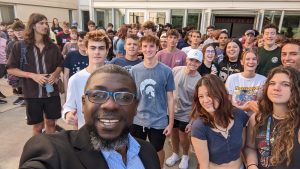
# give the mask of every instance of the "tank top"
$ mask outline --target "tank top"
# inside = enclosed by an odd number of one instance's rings
[[[285,163],[275,166],[264,167],[264,163],[267,161],[264,157],[268,152],[268,144],[266,140],[268,124],[268,118],[266,122],[263,126],[260,127],[258,132],[256,135],[256,145],[257,149],[258,165],[259,169],[300,169],[300,159],[299,161],[300,153],[300,145],[298,139],[298,132],[300,128],[299,125],[297,128],[295,132],[294,141],[294,146],[292,151],[291,162],[289,166],[286,166]],[[274,141],[274,137],[277,133],[276,132],[276,126],[280,121],[280,120],[273,118],[271,118],[270,133],[270,144],[271,148]]]

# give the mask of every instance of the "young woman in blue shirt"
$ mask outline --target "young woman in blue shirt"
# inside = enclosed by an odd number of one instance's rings
[[[191,116],[194,120],[192,126],[192,135],[191,140],[194,147],[197,158],[200,165],[200,169],[238,169],[243,168],[242,160],[240,155],[244,144],[245,132],[245,127],[249,118],[244,111],[234,108],[231,103],[224,84],[216,75],[208,74],[201,78],[197,83],[193,103],[193,107]]]

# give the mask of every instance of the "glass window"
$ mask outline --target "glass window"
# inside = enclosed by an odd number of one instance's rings
[[[144,23],[144,12],[129,12],[129,23],[132,24],[140,24]]]
[[[125,9],[117,9],[113,10],[115,11],[115,22],[114,29],[117,30],[118,30],[118,29],[121,25],[125,23]]]
[[[0,5],[0,21],[9,22],[13,21],[14,17],[15,18],[14,14],[14,10],[13,6],[5,5]]]
[[[183,27],[184,15],[184,10],[182,9],[173,9],[175,10],[171,10],[171,22],[175,29],[176,28],[181,28]]]
[[[282,26],[281,33],[282,33],[289,38],[291,38],[300,39],[300,12],[296,13],[297,12],[285,12],[285,13]]]
[[[152,21],[157,24],[165,24],[166,17],[166,13],[164,12],[149,12],[149,20]]]
[[[282,11],[268,11],[266,10],[264,14],[263,28],[266,24],[272,23],[276,25],[278,28],[279,26],[279,24]]]
[[[88,31],[88,28],[87,23],[90,19],[89,15],[89,11],[82,11],[82,17],[83,29],[84,31]]]
[[[107,26],[107,24],[112,22],[112,9],[97,9],[95,10],[96,22],[96,26],[100,26],[105,27]]]
[[[201,22],[201,17],[202,11],[200,10],[188,10],[187,25],[188,26],[195,26],[195,28],[199,30],[199,29]]]

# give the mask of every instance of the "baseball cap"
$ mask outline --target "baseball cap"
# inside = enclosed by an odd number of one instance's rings
[[[253,30],[247,30],[245,33],[245,35],[251,34],[255,35],[255,31]]]
[[[201,51],[197,49],[192,49],[188,52],[187,57],[187,58],[194,59],[198,60],[198,61],[202,62],[203,59],[203,55]]]

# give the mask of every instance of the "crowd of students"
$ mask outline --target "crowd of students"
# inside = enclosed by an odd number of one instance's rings
[[[40,134],[45,127],[46,133],[53,133],[55,129],[55,120],[61,117],[76,130],[85,125],[84,115],[82,105],[85,86],[90,75],[96,70],[106,64],[116,64],[127,70],[133,78],[137,87],[136,95],[139,101],[136,114],[130,132],[133,137],[149,141],[155,149],[159,158],[161,168],[174,165],[178,160],[180,169],[187,169],[189,165],[189,151],[191,142],[198,160],[200,169],[238,169],[242,168],[253,169],[257,168],[270,169],[300,169],[300,163],[297,159],[300,155],[300,105],[298,101],[300,97],[300,41],[293,39],[288,39],[284,41],[277,41],[278,31],[276,26],[272,24],[266,24],[261,35],[255,30],[247,30],[240,39],[230,39],[226,29],[218,29],[213,26],[207,27],[207,34],[203,35],[192,26],[182,29],[173,29],[171,24],[161,25],[158,30],[156,25],[149,20],[142,24],[122,25],[117,31],[113,31],[113,25],[109,24],[106,29],[102,27],[97,28],[93,21],[88,21],[89,32],[78,31],[75,21],[71,27],[64,21],[61,28],[57,19],[53,19],[52,27],[48,26],[48,20],[44,15],[35,13],[30,16],[26,26],[20,21],[16,21],[11,27],[14,33],[11,38],[0,37],[1,51],[0,67],[2,78],[6,66],[10,83],[14,89],[26,99],[27,124],[33,125],[33,134]],[[170,136],[173,154],[165,159],[164,147],[166,136]],[[103,88],[89,93],[89,97],[95,98],[103,96]],[[66,100],[61,109],[59,92],[64,89]],[[63,87],[59,87],[58,80],[63,78]],[[47,84],[52,85],[53,89],[49,91]],[[182,147],[182,156],[178,155]],[[115,99],[119,96],[111,95]],[[23,58],[24,48],[26,53]],[[5,99],[0,101],[5,104]]]

